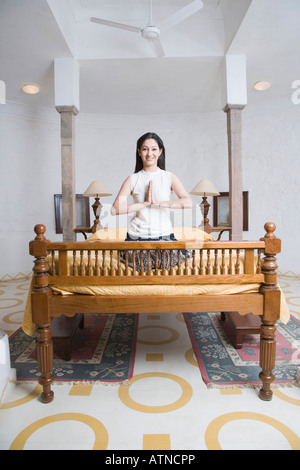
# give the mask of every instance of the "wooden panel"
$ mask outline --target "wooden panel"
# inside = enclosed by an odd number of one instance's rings
[[[249,313],[249,308],[254,315],[262,315],[263,311],[263,294],[236,294],[234,295],[214,295],[170,296],[92,296],[88,295],[52,296],[50,300],[50,311],[52,317],[58,316],[62,314],[69,315],[80,312],[97,313],[135,313],[184,312],[237,311],[242,315]]]
[[[248,274],[254,274],[255,272],[254,255],[254,251],[252,250],[246,250],[245,253],[244,268],[244,272]]]
[[[49,285],[57,286],[62,285],[71,285],[86,286],[91,285],[95,286],[108,285],[159,285],[165,285],[192,284],[196,285],[209,284],[238,284],[259,283],[263,282],[264,278],[263,274],[253,275],[181,275],[145,275],[131,275],[127,276],[123,275],[107,276],[49,276]]]
[[[182,249],[186,249],[190,250],[195,249],[256,249],[261,249],[265,248],[265,241],[245,241],[235,242],[227,240],[222,241],[211,241],[207,242],[195,241],[188,241],[142,242],[106,241],[78,242],[68,242],[64,243],[58,242],[46,242],[48,251],[55,250],[124,250],[171,249],[175,250]]]
[[[68,274],[68,260],[67,255],[68,257],[68,252],[66,251],[60,251],[59,254],[59,274],[63,276],[67,276]]]

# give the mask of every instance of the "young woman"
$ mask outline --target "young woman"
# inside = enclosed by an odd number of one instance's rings
[[[137,142],[135,173],[129,176],[124,182],[113,204],[111,212],[114,215],[129,213],[135,213],[130,222],[126,240],[174,240],[173,228],[170,217],[170,209],[178,209],[191,208],[193,203],[187,192],[178,177],[174,174],[165,170],[165,148],[162,140],[157,134],[150,132],[140,137]],[[128,199],[131,194],[133,198],[133,203],[128,205]],[[177,199],[171,200],[172,190],[176,194]]]

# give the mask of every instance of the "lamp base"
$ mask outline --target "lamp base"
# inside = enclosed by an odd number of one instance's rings
[[[207,196],[203,196],[202,201],[200,204],[200,208],[203,218],[203,227],[202,225],[203,230],[207,232],[207,231],[211,229],[211,227],[209,223],[208,214],[210,206],[210,205],[207,200]]]
[[[205,224],[202,222],[203,223],[199,224],[198,228],[200,228],[204,231],[208,233],[210,233],[212,231],[213,227],[209,224]]]
[[[100,223],[99,221],[95,220],[93,226],[91,227],[92,233],[94,233],[98,231],[99,230],[104,228]]]
[[[205,225],[203,226],[203,230],[207,233],[210,233],[212,230],[212,228],[210,224]]]
[[[103,228],[100,222],[100,218],[102,207],[103,207],[101,203],[100,202],[99,197],[95,197],[95,201],[93,205],[92,206],[95,218],[94,223],[92,227],[92,233],[94,233],[98,230],[102,228]]]

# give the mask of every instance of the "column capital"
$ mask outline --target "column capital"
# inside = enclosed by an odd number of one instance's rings
[[[71,113],[75,115],[77,115],[79,111],[76,106],[56,106],[56,110],[61,114],[62,113],[67,113],[67,112]]]
[[[229,104],[227,104],[223,107],[223,111],[226,113],[232,109],[244,110],[242,109],[244,109],[246,105]]]

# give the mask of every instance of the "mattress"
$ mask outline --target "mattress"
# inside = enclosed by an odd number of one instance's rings
[[[167,295],[207,295],[211,296],[222,295],[230,295],[248,293],[259,293],[260,284],[254,283],[250,284],[217,284],[195,285],[129,285],[125,286],[120,285],[102,286],[104,285],[90,286],[67,285],[61,286],[50,286],[54,295],[116,295],[124,296],[137,295]],[[32,285],[28,295],[23,321],[22,328],[25,333],[29,335],[33,335],[35,330],[35,326],[32,320],[31,303],[31,297]],[[280,321],[286,324],[290,317],[289,309],[284,296],[282,292],[281,296],[280,315]]]

